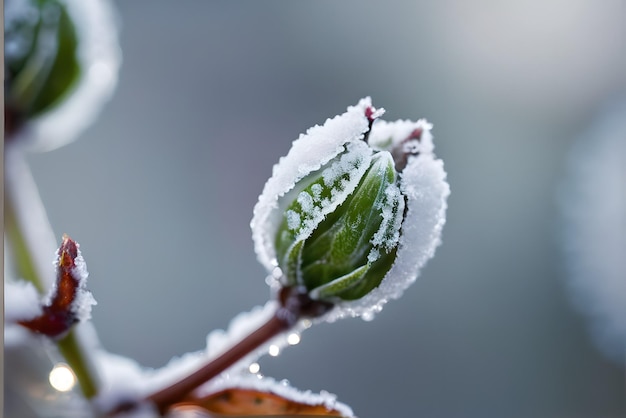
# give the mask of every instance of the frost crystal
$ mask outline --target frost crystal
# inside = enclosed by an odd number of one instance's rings
[[[77,257],[72,261],[74,265],[70,272],[75,282],[75,288],[72,302],[70,306],[70,310],[76,320],[80,322],[85,321],[91,318],[91,312],[92,306],[97,305],[97,303],[90,291],[86,289],[88,274],[87,267],[78,245],[76,244]],[[50,305],[59,292],[58,283],[55,281],[46,297],[44,303]],[[59,269],[61,269],[60,262],[60,255],[58,252],[54,264],[57,271],[57,275],[61,273]],[[65,269],[67,266],[63,266]]]
[[[86,286],[88,275],[86,264],[80,250],[78,250],[78,255],[74,261],[75,266],[72,271],[72,275],[78,283],[78,287],[76,295],[71,307],[72,312],[74,313],[78,321],[85,321],[91,318],[91,310],[93,305],[98,305],[91,292],[86,289]]]

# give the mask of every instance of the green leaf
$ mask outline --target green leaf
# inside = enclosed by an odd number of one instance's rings
[[[305,240],[301,240],[294,242],[290,248],[287,252],[284,263],[285,269],[284,274],[288,285],[295,285],[298,281],[298,271]]]
[[[378,230],[382,222],[381,210],[385,199],[385,192],[388,186],[395,183],[396,175],[391,157],[387,152],[376,154],[373,159],[371,165],[353,194],[321,223],[306,241],[302,255],[302,276],[305,286],[310,290],[331,282],[336,279],[349,274],[362,266],[371,263],[369,257],[373,247],[371,240]]]
[[[311,297],[315,299],[325,300],[336,297],[357,284],[366,274],[370,267],[369,265],[364,265],[343,276],[316,288],[311,291]]]

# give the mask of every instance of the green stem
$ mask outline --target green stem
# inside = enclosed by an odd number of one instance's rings
[[[46,289],[44,285],[40,279],[35,266],[35,263],[28,248],[26,241],[18,224],[16,215],[13,207],[9,201],[8,196],[5,196],[5,204],[4,208],[5,218],[5,233],[13,251],[13,258],[21,278],[32,283],[40,293],[44,293]]]
[[[89,399],[97,395],[98,391],[98,385],[88,366],[88,362],[79,340],[76,335],[75,331],[71,330],[67,336],[57,342],[57,346],[60,352],[74,372],[80,387],[85,397]]]
[[[25,217],[34,213],[26,209],[43,208],[39,194],[30,172],[19,150],[11,149],[5,156],[5,227],[6,238],[12,250],[12,254],[19,277],[34,284],[41,294],[45,293],[50,283],[42,277],[52,267],[50,262],[45,264],[38,260],[34,248],[37,244],[41,244],[41,237],[27,236],[33,230],[28,228],[26,223],[31,222],[35,223],[39,229],[40,235],[54,236],[51,226],[47,220],[44,212],[39,214],[38,219],[30,219]],[[56,342],[59,351],[74,372],[85,398],[93,398],[98,392],[98,381],[89,360],[88,353],[78,337],[76,329],[72,329],[65,337]],[[47,231],[40,231],[43,227]],[[44,244],[41,248],[47,248]]]

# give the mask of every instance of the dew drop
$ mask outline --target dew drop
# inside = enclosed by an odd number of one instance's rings
[[[297,345],[300,341],[301,339],[299,334],[295,333],[292,333],[288,335],[287,339],[287,343],[290,345]]]
[[[49,382],[52,387],[58,391],[63,392],[71,391],[76,383],[76,378],[73,371],[66,364],[60,363],[55,365],[49,375]]]
[[[250,365],[248,369],[250,373],[255,374],[259,373],[260,369],[260,365],[257,363],[255,362],[251,364]]]
[[[270,345],[268,352],[270,356],[275,357],[279,355],[280,353],[280,347],[276,345]]]

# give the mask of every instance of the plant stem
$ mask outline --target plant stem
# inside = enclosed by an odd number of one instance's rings
[[[13,250],[14,261],[16,264],[16,268],[20,273],[21,278],[32,283],[41,294],[45,292],[45,287],[39,278],[39,275],[36,270],[35,264],[25,239],[19,227],[14,209],[8,198],[5,196],[4,214],[5,212],[5,233],[10,244]]]
[[[75,331],[71,330],[66,336],[57,342],[57,346],[60,352],[67,361],[75,374],[81,389],[85,397],[89,399],[97,395],[98,387],[96,380],[88,366],[89,362],[87,360],[85,351],[81,345]]]
[[[144,400],[153,403],[162,415],[171,405],[182,400],[196,388],[222,373],[238,361],[262,345],[278,335],[292,328],[300,319],[318,317],[332,309],[333,305],[329,303],[311,299],[305,290],[293,288],[283,288],[279,294],[279,299],[281,306],[270,319],[223,354],[202,366],[197,370],[171,385],[148,396]],[[114,414],[131,408],[135,405],[121,405],[110,414]]]
[[[147,397],[147,400],[152,402],[158,409],[161,414],[164,414],[168,407],[174,403],[181,400],[189,393],[202,384],[217,376],[235,363],[249,353],[282,332],[287,330],[294,325],[289,323],[285,319],[275,314],[264,324],[220,356],[206,364],[196,371],[168,387],[161,390]]]
[[[11,247],[16,264],[16,268],[21,278],[32,282],[42,295],[52,285],[54,273],[51,262],[56,244],[53,232],[48,220],[36,186],[20,149],[7,145],[5,153],[5,223],[7,240]],[[88,357],[88,353],[77,337],[76,330],[72,329],[63,339],[56,341],[58,349],[74,372],[85,398],[93,398],[98,393],[98,381]]]

